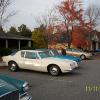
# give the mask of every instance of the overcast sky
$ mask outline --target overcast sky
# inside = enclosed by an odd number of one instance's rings
[[[10,5],[9,11],[12,10],[18,11],[17,12],[17,14],[10,19],[9,23],[6,23],[8,24],[4,27],[8,29],[10,26],[14,26],[17,27],[21,25],[21,24],[25,24],[31,29],[35,28],[36,26],[34,19],[36,16],[40,16],[51,8],[55,5],[61,2],[62,1],[64,0],[13,0],[15,1],[11,0],[13,1],[11,7]],[[87,8],[88,4],[92,2],[93,3],[95,3],[94,0],[84,0],[84,3]]]

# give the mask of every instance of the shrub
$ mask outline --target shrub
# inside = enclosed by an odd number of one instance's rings
[[[34,50],[35,48],[34,47],[30,47],[26,46],[27,47],[22,47],[21,50]]]
[[[0,48],[0,56],[3,57],[1,56],[6,56],[12,53],[12,50],[7,48]]]

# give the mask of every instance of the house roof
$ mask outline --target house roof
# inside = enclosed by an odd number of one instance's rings
[[[13,34],[9,34],[2,32],[0,32],[0,39],[8,39],[21,40],[31,40],[32,42],[32,39],[31,38],[27,38],[23,36]]]

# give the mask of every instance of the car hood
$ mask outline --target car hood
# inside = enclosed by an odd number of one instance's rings
[[[5,81],[1,79],[0,80],[0,97],[4,95],[13,91],[17,90],[15,87]]]
[[[71,60],[78,62],[80,62],[82,60],[78,57],[68,55],[64,56],[62,55],[58,55],[60,56],[54,56],[54,58],[66,59]]]
[[[66,62],[69,63],[75,62],[73,60],[63,59],[56,57],[47,57],[49,58],[44,58],[44,60],[54,62],[54,61],[61,62],[59,61],[66,63]]]
[[[12,77],[10,77],[6,75],[0,74],[0,79],[5,81],[6,83],[10,84],[14,87],[19,90],[20,94],[23,94],[24,93],[23,89],[23,85],[25,82],[26,81],[16,79]]]

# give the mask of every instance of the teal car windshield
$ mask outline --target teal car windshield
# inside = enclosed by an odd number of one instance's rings
[[[78,49],[72,49],[72,51],[82,52],[82,50]]]
[[[45,58],[52,57],[50,53],[48,52],[39,52],[39,54],[41,58]]]
[[[57,50],[52,50],[52,54],[53,52],[52,56],[56,56],[60,55]]]

